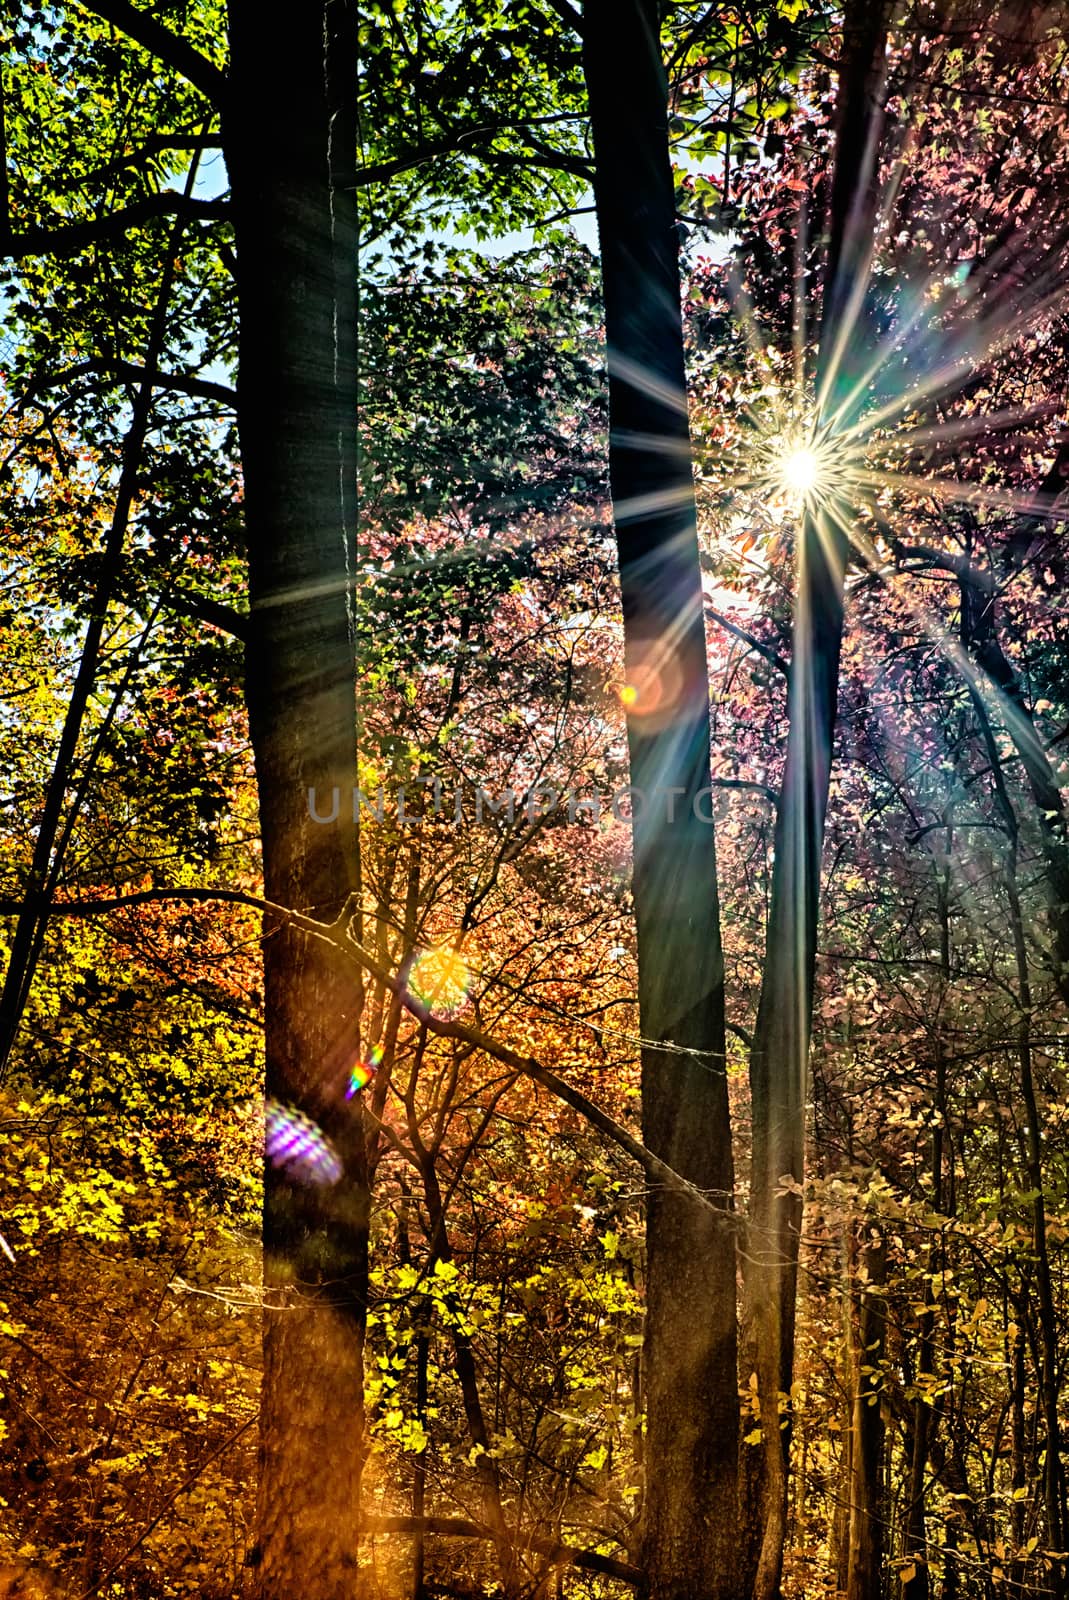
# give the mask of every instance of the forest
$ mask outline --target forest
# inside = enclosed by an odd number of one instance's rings
[[[1069,1595],[1069,619],[1069,5],[1014,0],[6,0],[0,80],[0,1597],[63,1600],[1033,1600]]]

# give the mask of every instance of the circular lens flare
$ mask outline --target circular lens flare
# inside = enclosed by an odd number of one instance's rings
[[[455,1016],[463,1009],[471,983],[471,974],[462,956],[451,947],[441,947],[426,952],[418,957],[411,968],[409,984],[413,994],[432,1011],[446,1017]]]
[[[621,705],[647,731],[656,731],[666,726],[685,711],[684,681],[678,658],[678,645],[671,636],[645,638],[630,648],[628,666],[628,681],[617,690]]]

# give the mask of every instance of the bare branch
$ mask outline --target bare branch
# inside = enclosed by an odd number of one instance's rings
[[[142,161],[171,150],[200,150],[221,148],[221,135],[217,132],[202,135],[194,132],[159,133],[146,138],[139,148],[121,156],[83,175],[72,176],[58,182],[55,187],[61,192],[69,192],[111,179],[129,169],[138,167]]]
[[[972,588],[984,594],[993,594],[995,586],[994,574],[975,566],[966,557],[923,544],[907,544],[895,539],[892,546],[898,564],[909,563],[902,570],[917,571],[932,569],[947,571]]]
[[[530,140],[543,156],[523,157],[517,154],[493,151],[488,142],[503,132],[526,132],[532,125],[573,119],[570,114],[518,122],[476,123],[469,127],[454,129],[439,139],[417,145],[386,161],[364,165],[355,171],[355,186],[359,189],[406,173],[442,156],[460,154],[499,164],[506,161],[540,167],[551,166],[587,177],[591,170],[588,162],[574,154],[555,151],[540,141]]]
[[[775,807],[779,802],[779,793],[775,788],[759,781],[713,777],[713,787],[730,790],[754,792],[761,795]]]

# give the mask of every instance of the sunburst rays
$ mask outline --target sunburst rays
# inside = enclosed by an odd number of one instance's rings
[[[880,506],[880,524],[910,504],[962,505],[1023,517],[1069,520],[1069,509],[983,474],[972,477],[944,470],[959,445],[981,445],[1039,423],[1054,424],[1065,405],[1057,399],[1024,396],[1018,404],[993,404],[988,412],[959,409],[994,364],[1024,338],[1043,338],[1043,324],[1064,302],[1067,273],[1058,248],[1025,252],[1036,269],[1029,294],[1023,294],[1019,265],[1003,293],[990,261],[969,269],[977,281],[966,293],[958,271],[952,305],[939,292],[949,279],[937,269],[922,286],[889,287],[886,272],[877,278],[877,250],[868,249],[844,304],[814,392],[809,330],[816,324],[805,295],[806,211],[799,208],[790,351],[780,356],[771,345],[735,268],[727,272],[728,299],[755,371],[755,393],[733,409],[743,425],[736,449],[705,443],[702,407],[694,406],[695,450],[706,509],[772,525],[834,501],[835,516],[856,546],[855,523]],[[860,348],[869,336],[866,313],[877,291],[891,305],[882,307],[887,327],[867,354]],[[885,193],[877,239],[888,230],[897,193],[899,162]],[[710,409],[715,422],[722,419],[720,402]]]

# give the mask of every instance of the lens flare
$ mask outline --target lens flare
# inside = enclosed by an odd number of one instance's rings
[[[807,447],[803,446],[788,451],[784,456],[781,469],[785,485],[794,493],[804,498],[816,487],[820,474],[820,462],[816,452]]]
[[[298,1183],[317,1186],[330,1186],[338,1182],[343,1170],[339,1156],[330,1142],[315,1123],[302,1112],[270,1100],[265,1107],[265,1152],[268,1160],[287,1177]]]
[[[464,1008],[471,983],[471,974],[465,961],[458,951],[447,945],[421,954],[413,964],[409,977],[409,987],[417,999],[437,1014],[447,1017],[455,1016]]]
[[[851,465],[841,441],[830,435],[819,436],[811,426],[790,427],[771,435],[765,446],[759,475],[764,493],[770,500],[783,502],[795,512],[816,508],[844,487],[851,477]]]
[[[352,1068],[346,1092],[346,1099],[351,1099],[371,1082],[383,1060],[383,1051],[381,1045],[376,1045],[371,1048],[366,1058],[358,1060]]]
[[[619,698],[626,711],[649,733],[671,725],[685,709],[684,683],[678,657],[678,643],[671,628],[664,636],[647,638],[631,647],[628,663],[628,680],[618,691]]]

